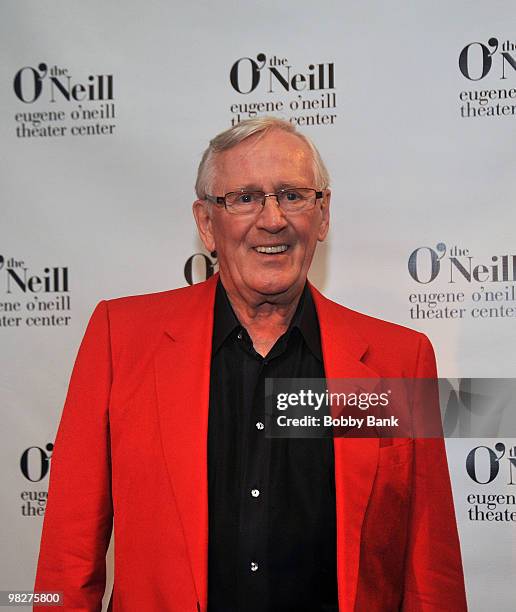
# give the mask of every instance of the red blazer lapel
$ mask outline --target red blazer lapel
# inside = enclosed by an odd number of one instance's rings
[[[184,534],[189,553],[192,573],[201,609],[206,610],[207,592],[208,505],[207,464],[207,442],[210,369],[214,298],[217,276],[197,287],[197,293],[187,292],[185,301],[177,306],[166,326],[161,343],[155,359],[156,382],[162,446],[174,496],[183,525]]]
[[[334,442],[337,523],[337,564],[339,599],[339,608],[341,612],[354,610],[358,582],[362,525],[373,485],[378,462],[379,442],[378,438],[336,438]],[[349,325],[346,321],[344,308],[326,298],[310,285],[318,315],[325,372],[327,379],[349,378],[378,379],[379,375],[361,361],[367,350],[367,344]]]

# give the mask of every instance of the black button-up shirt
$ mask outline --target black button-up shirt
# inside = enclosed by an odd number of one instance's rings
[[[265,378],[324,378],[324,372],[317,315],[310,291],[305,288],[290,326],[264,358],[255,351],[247,331],[241,326],[219,281],[216,292],[211,368],[208,444],[209,521],[208,590],[208,612],[302,612],[337,611],[336,544],[336,524],[333,444],[332,438],[307,439],[269,438],[265,435],[264,393]]]

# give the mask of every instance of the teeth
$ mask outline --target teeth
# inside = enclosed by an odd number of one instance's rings
[[[261,253],[266,253],[270,254],[275,253],[280,253],[285,251],[289,248],[288,247],[287,245],[280,245],[276,246],[259,246],[255,247],[256,250]]]

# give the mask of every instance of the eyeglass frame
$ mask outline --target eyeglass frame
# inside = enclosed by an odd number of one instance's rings
[[[318,199],[322,199],[324,196],[324,190],[317,190],[313,188],[301,187],[291,187],[282,189],[275,192],[266,193],[260,190],[245,190],[228,192],[223,196],[213,196],[205,193],[205,199],[214,204],[224,205],[225,209],[231,214],[239,214],[237,213],[231,213],[230,208],[231,210],[232,205],[227,206],[226,197],[231,194],[259,193],[263,194],[263,199],[261,203],[262,207],[262,211],[265,205],[267,197],[275,196],[279,207],[283,212],[278,196],[284,192],[293,191],[301,189],[308,189],[315,193],[314,203],[314,207]],[[306,210],[312,210],[311,209],[304,209]]]

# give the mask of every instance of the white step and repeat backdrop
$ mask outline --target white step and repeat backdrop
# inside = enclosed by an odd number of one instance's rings
[[[408,2],[302,0],[235,2],[103,1],[3,0],[0,10],[2,61],[0,67],[0,167],[1,189],[0,256],[1,513],[2,529],[0,589],[32,589],[54,437],[75,353],[94,305],[102,298],[163,290],[202,280],[217,268],[195,235],[191,212],[196,166],[209,138],[229,125],[258,114],[276,114],[301,126],[319,145],[332,173],[332,230],[315,261],[311,279],[326,295],[353,308],[426,332],[435,345],[441,374],[457,386],[464,377],[516,377],[516,221],[514,160],[516,155],[516,17],[511,0]],[[515,555],[516,439],[449,439],[447,443],[471,611],[511,611],[516,608]]]

